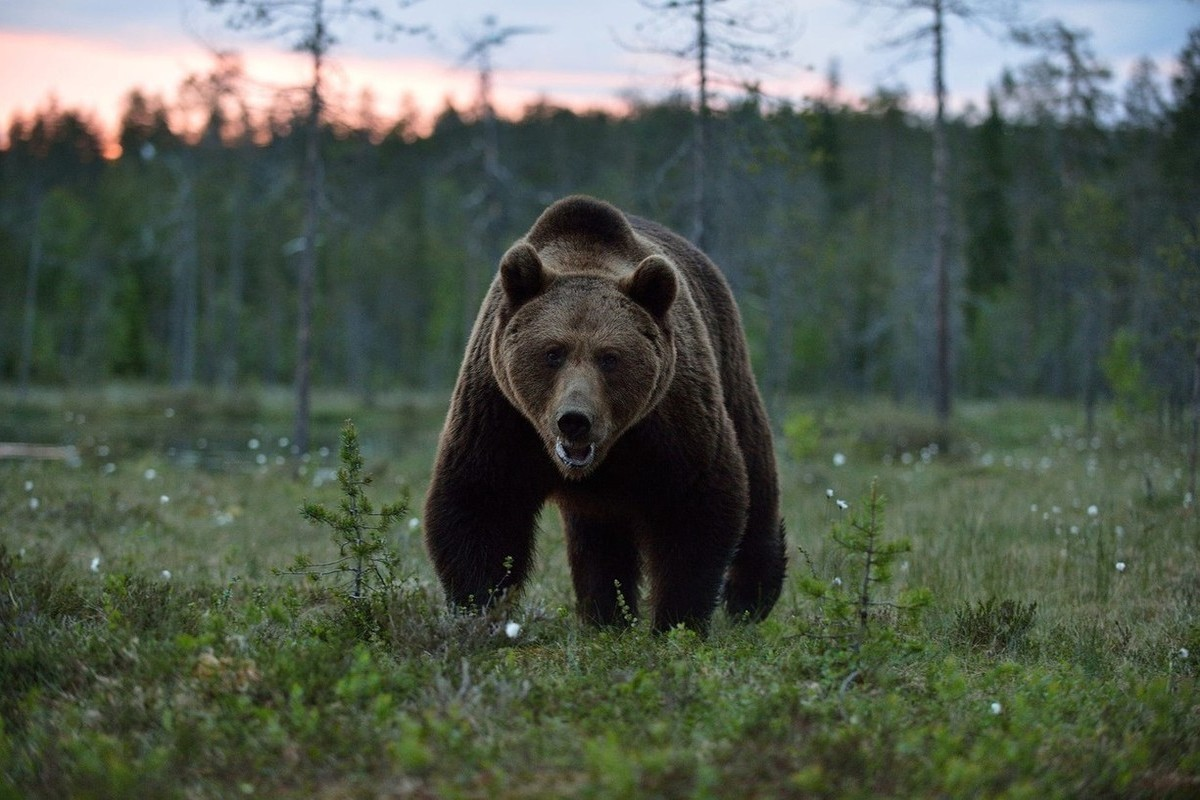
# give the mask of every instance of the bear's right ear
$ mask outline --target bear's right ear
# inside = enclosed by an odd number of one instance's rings
[[[503,257],[500,264],[500,275],[502,288],[510,306],[514,309],[524,304],[542,291],[546,283],[543,265],[536,251],[528,243],[520,242],[511,247]]]
[[[675,270],[667,259],[658,255],[650,255],[641,262],[632,274],[623,280],[621,288],[632,299],[644,308],[657,320],[662,320],[675,300],[678,288]]]

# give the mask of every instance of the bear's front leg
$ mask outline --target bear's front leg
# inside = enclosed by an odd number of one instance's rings
[[[666,513],[650,519],[650,528],[645,537],[646,571],[649,576],[653,631],[661,632],[682,624],[705,635],[719,599],[725,575],[745,526],[746,514],[745,495],[726,483],[715,481],[697,490],[688,503],[677,504]]]
[[[638,606],[639,555],[627,520],[602,519],[564,509],[563,518],[570,569],[577,602],[577,613],[584,621],[599,625],[618,625],[637,617]]]
[[[425,502],[424,535],[426,546],[450,605],[466,609],[484,609],[496,603],[507,593],[518,592],[532,568],[536,519],[548,491],[549,470],[539,445],[515,411],[497,393],[477,389],[473,392],[457,392],[441,441]]]
[[[655,488],[654,497],[671,499],[670,503],[660,503],[650,507],[644,521],[646,528],[640,532],[644,569],[649,580],[653,631],[666,631],[680,623],[704,634],[719,601],[726,574],[744,532],[749,508],[749,497],[744,466],[730,429],[726,429],[701,475],[673,475],[667,485]]]
[[[531,569],[536,518],[541,502],[518,491],[511,492],[454,475],[435,473],[425,505],[425,543],[447,598],[452,606],[463,609],[485,609],[495,604],[506,594],[520,589]]]

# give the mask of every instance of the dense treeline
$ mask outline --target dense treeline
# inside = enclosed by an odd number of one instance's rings
[[[30,118],[12,120],[0,172],[0,380],[20,384],[93,382],[115,377],[221,387],[290,381],[294,362],[295,258],[300,219],[301,110],[281,105],[263,118],[246,110],[237,70],[225,63],[181,89],[178,106],[131,92],[120,131],[120,157],[106,159],[100,134],[83,114],[49,105]],[[959,117],[951,126],[954,227],[954,375],[963,395],[1045,394],[1088,401],[1111,396],[1128,409],[1178,408],[1190,397],[1192,356],[1200,323],[1200,34],[1193,30],[1169,82],[1141,64],[1117,95],[1102,68],[1061,70],[1052,54],[1001,80],[988,109]],[[636,105],[628,115],[577,113],[543,104],[493,126],[447,107],[428,134],[416,135],[411,120],[385,125],[368,110],[331,116],[323,130],[326,187],[314,340],[315,382],[370,392],[396,386],[445,388],[452,382],[471,321],[500,254],[549,201],[567,193],[588,192],[687,232],[693,111],[683,99]],[[710,248],[740,298],[758,369],[768,394],[835,389],[924,397],[932,381],[930,132],[901,94],[880,91],[864,105],[849,106],[830,95],[798,107],[749,96],[713,116],[709,149]],[[197,133],[168,122],[185,117],[204,121]]]

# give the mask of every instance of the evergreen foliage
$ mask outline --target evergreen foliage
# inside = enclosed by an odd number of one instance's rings
[[[371,607],[386,608],[397,586],[399,558],[387,535],[392,526],[409,512],[407,500],[382,505],[377,512],[365,491],[372,481],[371,475],[365,473],[356,427],[348,419],[341,430],[337,478],[342,494],[337,510],[320,503],[305,500],[301,509],[302,516],[311,523],[329,527],[340,556],[332,562],[314,563],[306,556],[298,556],[289,573],[304,575],[315,581],[332,576],[342,584],[337,587],[341,596],[347,600],[353,617],[367,623],[373,618]],[[362,629],[369,633],[372,629],[368,623]]]
[[[295,370],[296,231],[300,231],[304,110],[281,103],[269,114],[252,114],[239,66],[225,58],[172,101],[133,91],[123,117],[119,157],[107,159],[94,121],[52,103],[10,124],[7,149],[0,151],[0,286],[0,382],[69,386],[116,378],[224,388],[288,382]],[[1172,261],[1195,219],[1196,31],[1160,104],[1145,84],[1137,115],[1114,121],[1106,75],[1079,31],[1049,31],[1046,58],[1001,80],[989,111],[946,120],[957,167],[949,182],[954,229],[953,312],[956,390],[966,396],[1041,395],[1089,399],[1108,395],[1101,363],[1120,330],[1134,338],[1151,394],[1176,411],[1191,399],[1186,365],[1198,333],[1165,318],[1163,288],[1179,265]],[[693,213],[687,147],[696,114],[685,98],[633,103],[625,115],[533,105],[517,118],[497,120],[486,166],[483,121],[448,105],[426,134],[408,116],[389,124],[367,104],[352,112],[333,103],[321,127],[327,215],[318,243],[313,376],[318,385],[351,386],[365,398],[391,386],[442,389],[452,383],[472,319],[505,244],[521,234],[551,199],[583,191],[686,232]],[[811,106],[769,102],[757,95],[712,110],[708,128],[709,248],[739,297],[763,386],[771,400],[815,386],[927,398],[934,385],[927,279],[931,223],[929,122],[908,109],[905,96],[883,90],[859,107],[845,105],[834,87]],[[504,209],[481,231],[478,201],[488,179]],[[1071,53],[1091,59],[1077,81],[1060,66]],[[191,135],[170,126],[181,109],[203,124]]]

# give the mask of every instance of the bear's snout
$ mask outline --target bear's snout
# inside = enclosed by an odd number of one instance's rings
[[[584,440],[592,429],[592,423],[591,416],[580,410],[568,409],[560,412],[557,417],[556,424],[559,431],[568,441],[578,442]]]

